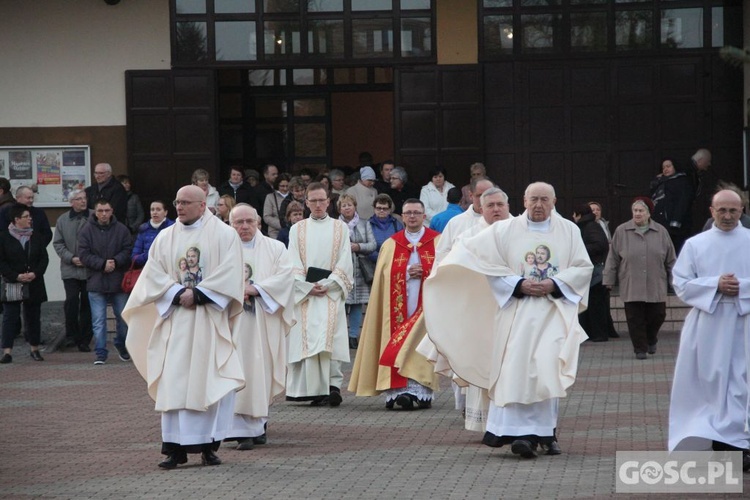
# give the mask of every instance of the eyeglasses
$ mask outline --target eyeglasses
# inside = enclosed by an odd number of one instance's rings
[[[186,206],[195,203],[200,203],[200,201],[194,201],[178,200],[174,200],[172,204],[173,204],[174,207],[182,206]]]
[[[376,205],[375,210],[376,211],[387,211],[391,209],[391,207],[377,207]]]
[[[239,227],[245,224],[250,225],[257,223],[257,219],[238,219],[232,221],[232,225],[238,227]]]
[[[415,217],[424,215],[424,212],[419,212],[413,211],[415,212],[410,211],[408,212],[403,212],[403,214],[401,215],[408,217]]]
[[[324,203],[328,201],[328,199],[308,199],[307,201],[311,204],[320,204]]]

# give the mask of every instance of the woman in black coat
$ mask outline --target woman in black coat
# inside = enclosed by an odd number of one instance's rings
[[[0,363],[5,364],[12,362],[11,353],[14,341],[21,328],[21,313],[23,304],[24,321],[27,326],[27,341],[30,346],[32,359],[39,362],[44,360],[39,351],[41,332],[41,304],[48,300],[43,276],[49,263],[44,237],[33,230],[29,207],[22,204],[14,204],[10,209],[8,215],[11,222],[7,231],[0,232],[0,273],[4,281],[11,283],[23,283],[28,285],[28,298],[21,301],[3,302],[2,341],[3,354]]]
[[[574,211],[573,218],[580,229],[583,241],[594,268],[589,293],[588,309],[579,316],[579,323],[593,342],[603,342],[609,340],[609,332],[608,309],[607,305],[608,297],[607,289],[602,285],[602,273],[609,249],[609,243],[605,233],[601,226],[597,222],[589,204],[583,204]]]
[[[694,195],[692,182],[685,172],[680,170],[671,158],[665,158],[661,165],[661,173],[650,183],[651,193],[651,198],[654,204],[652,219],[664,226],[668,231],[676,252],[678,254],[684,242],[690,234],[692,227],[692,207]]]

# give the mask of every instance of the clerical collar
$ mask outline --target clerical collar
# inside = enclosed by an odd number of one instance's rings
[[[540,222],[537,222],[530,220],[527,215],[528,229],[533,232],[549,232],[551,224],[551,216],[545,220]]]
[[[246,241],[241,241],[242,246],[243,248],[252,249],[254,248],[257,237],[257,232],[255,236],[249,241],[245,242]]]
[[[419,231],[415,233],[413,233],[407,230],[405,230],[405,235],[407,239],[410,243],[415,244],[420,241],[423,236],[425,232],[425,230],[424,226],[422,227],[421,227]]]
[[[311,215],[310,218],[313,220],[318,221],[322,221],[328,218],[328,214],[327,213],[322,217],[318,218]]]
[[[189,225],[183,223],[183,227],[188,230],[194,230],[202,227],[203,221],[203,217],[201,217]]]

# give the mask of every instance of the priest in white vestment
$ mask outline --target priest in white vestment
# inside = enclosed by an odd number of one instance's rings
[[[237,450],[250,450],[257,444],[267,444],[266,430],[269,416],[269,408],[274,398],[283,392],[286,384],[286,348],[287,336],[293,323],[294,301],[294,281],[291,262],[286,247],[279,241],[268,238],[258,231],[260,218],[255,208],[241,202],[233,208],[229,215],[230,224],[238,234],[242,243],[244,290],[244,312],[233,320],[233,338],[241,357],[246,383],[246,387],[236,394],[233,424],[229,437],[238,441]]]
[[[750,231],[738,223],[742,213],[741,197],[734,190],[722,190],[713,197],[711,208],[714,223],[711,229],[686,240],[673,269],[673,286],[678,297],[692,307],[685,320],[681,335],[672,389],[670,406],[668,447],[670,451],[743,451],[743,470],[750,470],[750,438],[749,417],[750,399],[747,370],[750,362],[750,260],[745,256],[750,244]]]
[[[214,453],[231,427],[235,392],[245,385],[240,358],[233,341],[229,321],[242,312],[243,284],[238,269],[243,268],[240,240],[236,233],[207,209],[205,194],[198,186],[186,186],[178,190],[175,202],[179,221],[161,232],[150,248],[148,260],[122,314],[130,327],[126,345],[136,367],[147,383],[149,395],[155,400],[155,409],[162,413],[162,452],[168,458],[159,464],[160,468],[171,469],[187,462],[187,453],[201,453],[203,465],[217,465],[222,462]],[[190,276],[181,269],[180,263],[185,261],[188,253],[194,271]]]
[[[329,405],[336,408],[342,401],[340,390],[343,383],[342,363],[350,361],[345,306],[345,299],[353,285],[353,269],[348,228],[342,221],[329,217],[326,210],[330,201],[326,188],[321,183],[311,183],[306,190],[306,204],[311,212],[311,216],[293,225],[289,236],[289,252],[292,260],[295,283],[294,294],[296,323],[289,332],[286,399],[290,401],[310,401],[312,406]]]
[[[464,212],[450,220],[442,232],[436,248],[435,261],[432,272],[436,270],[438,264],[450,251],[452,247],[462,233],[482,220],[482,212],[480,198],[484,191],[494,187],[494,183],[482,174],[471,179],[469,187],[472,203]],[[445,359],[437,353],[428,337],[424,337],[416,349],[434,363],[436,372],[452,379],[452,387],[455,403],[455,409],[464,411],[466,402],[466,389],[464,383],[457,382]]]
[[[536,458],[539,444],[551,456],[561,452],[555,436],[558,412],[558,399],[565,396],[576,377],[579,346],[587,338],[576,317],[584,310],[593,268],[576,225],[559,216],[554,210],[556,200],[553,187],[545,183],[532,183],[526,190],[524,197],[525,212],[521,216],[496,223],[473,237],[460,240],[425,284],[424,301],[428,334],[439,352],[446,357],[457,376],[471,384],[488,390],[490,405],[484,443],[495,448],[511,443],[511,451],[525,458]],[[525,257],[543,247],[537,269],[530,269]]]

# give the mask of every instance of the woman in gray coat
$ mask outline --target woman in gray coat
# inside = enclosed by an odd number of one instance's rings
[[[628,329],[637,359],[646,359],[648,354],[656,354],[657,334],[666,317],[666,302],[668,285],[675,260],[675,251],[667,229],[650,218],[654,206],[648,197],[638,197],[631,206],[633,219],[620,225],[614,233],[611,246],[604,269],[603,284],[610,289],[618,282],[620,296],[624,303]]]
[[[366,257],[375,250],[377,244],[369,221],[359,218],[356,210],[358,201],[350,195],[345,194],[340,196],[337,202],[337,207],[340,214],[339,219],[348,225],[354,273],[354,282],[353,287],[346,299],[346,305],[349,323],[348,328],[350,349],[356,349],[358,345],[358,339],[362,323],[363,307],[369,301],[370,285],[365,280],[361,260],[367,261],[364,265],[370,265],[370,261]],[[365,259],[359,259],[361,255]]]

